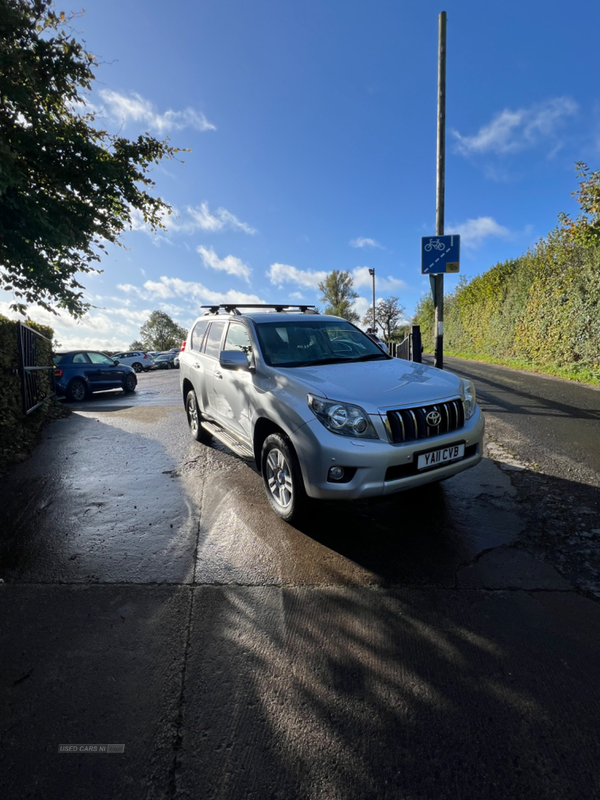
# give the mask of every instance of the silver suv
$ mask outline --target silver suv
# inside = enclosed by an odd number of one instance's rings
[[[446,371],[390,357],[362,331],[344,319],[315,313],[310,306],[222,306],[207,306],[205,314],[194,322],[180,356],[180,384],[191,431],[196,441],[212,435],[242,457],[253,460],[262,475],[269,503],[278,515],[289,522],[298,518],[307,507],[307,498],[345,500],[386,495],[447,478],[476,465],[481,460],[484,420],[477,405],[473,384]]]

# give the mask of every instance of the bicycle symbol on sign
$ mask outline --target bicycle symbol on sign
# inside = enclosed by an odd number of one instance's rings
[[[430,239],[429,243],[424,246],[424,250],[429,253],[433,249],[440,251],[445,251],[445,244],[438,240]]]

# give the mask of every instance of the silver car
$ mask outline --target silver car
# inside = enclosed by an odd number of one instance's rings
[[[289,522],[298,518],[307,507],[307,499],[350,500],[391,494],[445,479],[476,465],[481,460],[484,421],[476,401],[474,384],[445,371],[390,357],[362,331],[342,318],[316,314],[308,307],[276,306],[241,313],[242,307],[213,306],[193,324],[180,357],[180,385],[192,435],[199,441],[211,434],[241,456],[253,460],[262,475],[269,503],[278,515]]]
[[[154,364],[154,361],[151,355],[142,351],[131,351],[114,354],[113,358],[118,360],[121,363],[132,367],[136,373],[146,372],[152,368]]]

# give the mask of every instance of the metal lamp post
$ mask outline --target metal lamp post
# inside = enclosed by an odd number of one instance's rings
[[[375,294],[375,268],[369,268],[369,273],[372,277],[372,281],[373,303],[373,332],[376,333],[376,317]]]

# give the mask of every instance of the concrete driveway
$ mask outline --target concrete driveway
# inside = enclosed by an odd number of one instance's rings
[[[252,798],[568,798],[597,796],[600,641],[600,606],[547,562],[524,547],[530,518],[507,472],[491,459],[441,485],[403,494],[384,502],[322,505],[303,529],[293,528],[272,515],[257,472],[217,443],[207,447],[190,440],[175,372],[142,374],[135,398],[113,392],[76,407],[72,417],[51,424],[35,454],[5,478],[0,503],[0,676],[0,754],[4,797]],[[122,744],[125,752],[58,751],[64,745]]]

